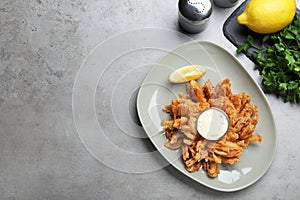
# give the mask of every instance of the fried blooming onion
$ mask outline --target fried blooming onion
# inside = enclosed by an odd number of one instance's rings
[[[259,134],[253,132],[258,122],[258,107],[250,102],[250,97],[247,93],[243,92],[239,94],[232,94],[230,79],[225,79],[214,87],[209,80],[202,86],[194,80],[187,84],[186,88],[187,96],[179,92],[179,97],[172,100],[171,104],[165,106],[163,110],[171,115],[172,119],[162,121],[162,125],[167,139],[165,146],[173,150],[181,148],[182,152],[182,158],[187,171],[192,172],[199,170],[201,166],[207,173],[209,177],[215,177],[220,173],[219,164],[223,163],[232,164],[241,160],[239,156],[243,153],[243,149],[253,142],[261,142],[263,137]],[[196,123],[200,112],[209,107],[217,107],[225,111],[229,118],[230,122],[230,126],[227,133],[220,139],[216,141],[210,141],[203,138],[197,131]]]

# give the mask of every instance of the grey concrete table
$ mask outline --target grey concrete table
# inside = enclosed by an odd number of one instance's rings
[[[117,148],[135,154],[156,152],[153,146],[144,136],[135,112],[135,100],[137,90],[151,64],[155,62],[169,50],[191,39],[207,40],[222,46],[239,59],[245,68],[259,84],[259,73],[253,70],[254,64],[243,55],[236,56],[235,47],[223,36],[222,29],[223,23],[236,7],[226,9],[216,7],[209,26],[203,33],[192,35],[181,34],[177,21],[177,1],[169,0],[162,1],[158,0],[149,1],[135,0],[118,1],[76,0],[68,1],[50,0],[23,1],[19,0],[0,0],[0,199],[220,199],[299,199],[300,171],[299,160],[300,106],[286,103],[272,95],[267,96],[274,114],[278,130],[278,148],[276,157],[268,172],[255,184],[241,191],[230,193],[223,193],[209,189],[179,173],[176,169],[169,165],[160,165],[165,161],[158,155],[149,154],[142,162],[118,153]],[[90,129],[75,123],[81,116],[73,115],[72,99],[76,78],[81,73],[89,73],[93,76],[93,71],[85,71],[83,60],[95,55],[116,57],[108,64],[101,63],[101,59],[94,58],[98,67],[99,78],[95,90],[95,113],[100,126],[111,143],[99,142],[92,150],[84,140]],[[130,115],[130,122],[119,117]],[[150,48],[146,47],[153,41],[155,44]],[[125,49],[132,44],[133,51]],[[121,43],[114,43],[120,39]],[[131,88],[127,93],[126,88]]]

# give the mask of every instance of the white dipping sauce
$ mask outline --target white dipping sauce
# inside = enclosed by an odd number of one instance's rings
[[[209,140],[217,140],[224,136],[228,130],[229,126],[229,121],[228,117],[226,113],[220,109],[215,107],[211,107],[211,108],[205,110],[201,112],[198,118],[197,123],[197,130],[202,137]]]

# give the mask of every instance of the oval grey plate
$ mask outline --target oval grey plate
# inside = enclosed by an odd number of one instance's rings
[[[193,41],[180,46],[161,59],[150,71],[145,78],[138,93],[137,104],[138,115],[143,126],[149,138],[165,159],[182,173],[202,184],[213,189],[227,192],[240,190],[254,183],[265,174],[272,162],[276,153],[277,141],[277,137],[276,128],[272,112],[265,96],[259,86],[247,72],[235,57],[219,46],[210,42],[204,41]],[[173,98],[175,98],[179,92],[185,93],[185,84],[173,84],[168,81],[168,77],[171,72],[178,68],[190,64],[201,64],[207,66],[207,74],[198,82],[203,82],[210,79],[214,85],[226,78],[230,78],[232,85],[232,89],[233,93],[247,92],[251,97],[251,102],[259,107],[259,121],[255,132],[260,133],[263,137],[263,143],[251,143],[240,157],[241,161],[232,165],[222,164],[220,168],[221,173],[214,179],[208,177],[206,173],[201,169],[199,171],[191,173],[187,172],[181,159],[181,152],[167,149],[164,146],[166,139],[164,134],[160,125],[162,119],[168,119],[170,116],[162,111],[163,106],[169,104]]]

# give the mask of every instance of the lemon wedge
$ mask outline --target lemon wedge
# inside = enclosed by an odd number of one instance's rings
[[[189,81],[198,79],[202,77],[206,74],[206,69],[204,66],[200,65],[189,65],[180,68],[171,73],[169,77],[169,81],[173,83],[181,83]]]

